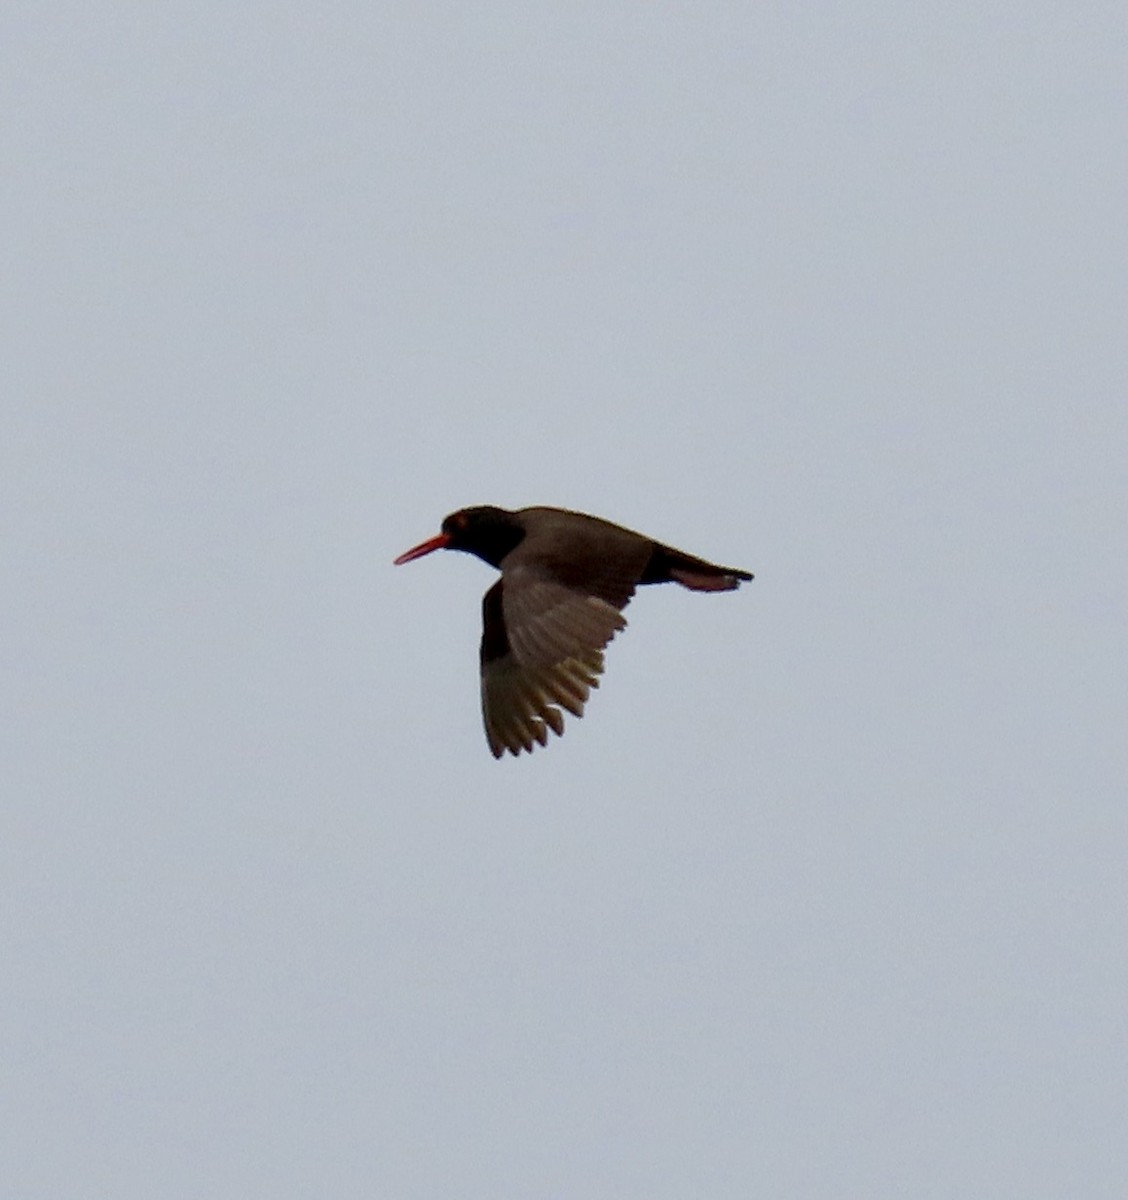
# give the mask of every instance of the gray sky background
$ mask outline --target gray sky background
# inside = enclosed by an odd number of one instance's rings
[[[1128,1195],[1128,469],[1128,15],[1122,4],[550,5],[291,4],[14,6],[0,36],[4,163],[0,900],[0,1191],[13,1197],[666,1198],[1109,1197]],[[577,506],[758,576],[732,596],[650,588],[635,600],[585,719],[532,758],[493,762],[479,726],[477,668],[480,598],[494,573],[465,555],[390,566],[454,507],[483,502]]]

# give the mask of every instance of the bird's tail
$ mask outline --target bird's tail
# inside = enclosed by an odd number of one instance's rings
[[[661,544],[656,544],[641,580],[642,584],[673,581],[691,590],[706,591],[721,591],[737,589],[742,581],[752,580],[753,574],[743,570],[714,564]]]

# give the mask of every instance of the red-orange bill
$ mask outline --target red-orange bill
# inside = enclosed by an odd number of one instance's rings
[[[435,551],[446,547],[449,543],[450,538],[445,532],[440,534],[414,547],[398,556],[394,561],[394,565],[401,565]]]

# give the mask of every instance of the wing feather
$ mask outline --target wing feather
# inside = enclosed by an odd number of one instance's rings
[[[597,687],[604,667],[603,649],[627,623],[616,605],[540,574],[530,567],[522,566],[506,572],[485,597],[482,654],[482,708],[487,739],[494,757],[532,751],[536,744],[546,745],[549,730],[559,736],[565,728],[561,707],[576,717],[582,717],[591,689]]]

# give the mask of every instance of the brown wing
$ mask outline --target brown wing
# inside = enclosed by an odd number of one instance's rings
[[[508,751],[515,756],[547,742],[548,730],[562,735],[564,724],[561,707],[579,718],[603,668],[603,647],[627,624],[618,607],[600,598],[569,587],[528,567],[510,569],[486,594],[483,604],[483,635],[481,647],[481,683],[483,716],[487,740],[495,758]]]

